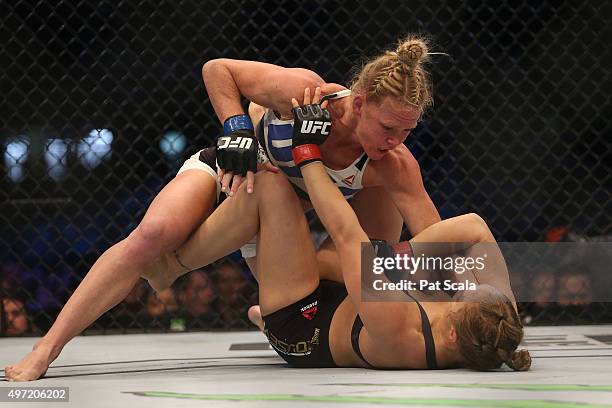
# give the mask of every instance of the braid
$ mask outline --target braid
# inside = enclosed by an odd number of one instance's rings
[[[426,45],[417,39],[413,38],[409,38],[408,40],[404,42],[399,44],[397,52],[400,62],[403,66],[406,73],[414,70],[417,66],[420,60],[424,58],[427,53],[427,49]]]
[[[503,316],[502,314],[499,318],[499,323],[497,327],[497,335],[493,347],[496,348],[498,347],[499,341],[501,337],[502,331],[502,326],[505,321]]]
[[[379,102],[385,97],[391,96],[406,104],[418,109],[422,113],[433,104],[430,80],[424,66],[428,58],[428,45],[426,39],[413,35],[399,42],[395,50],[389,50],[366,64],[354,78],[351,87],[353,91],[366,95],[370,101]]]
[[[423,73],[421,69],[416,69],[413,73],[414,86],[412,88],[412,98],[411,103],[414,105],[418,105],[418,101],[420,100],[422,93],[422,88],[421,83],[423,83]]]
[[[484,293],[484,299],[467,303],[457,317],[452,317],[457,336],[457,345],[467,367],[480,370],[496,369],[505,363],[514,370],[521,371],[529,369],[531,363],[531,359],[527,350],[516,351],[523,337],[523,328],[519,317],[509,299],[499,292],[490,290]]]
[[[374,77],[373,82],[373,94],[382,94],[386,92],[393,92],[394,89],[401,88],[403,84],[403,67],[397,58],[397,53],[388,50],[385,55],[389,56],[390,64],[386,67],[381,68],[379,74]]]

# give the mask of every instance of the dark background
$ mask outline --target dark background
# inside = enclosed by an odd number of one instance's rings
[[[6,159],[0,163],[0,262],[4,279],[13,279],[31,317],[44,330],[89,267],[108,246],[126,236],[137,224],[153,197],[175,173],[184,158],[210,143],[221,130],[203,87],[200,71],[205,60],[221,57],[258,60],[293,67],[309,67],[330,82],[347,83],[353,70],[410,31],[429,35],[436,51],[448,53],[450,57],[434,56],[431,67],[436,105],[407,142],[421,165],[426,186],[443,217],[474,211],[485,217],[499,241],[542,241],[553,226],[589,236],[612,233],[611,162],[612,68],[612,5],[606,1],[482,2],[403,2],[281,1],[251,2],[170,1],[112,2],[81,0],[52,2],[0,1],[0,62],[0,143],[4,157],[11,140],[28,140],[29,157],[14,157],[23,166],[24,176],[18,183],[9,179]],[[76,146],[93,129],[109,129],[113,132],[112,153],[93,169],[82,166]],[[51,179],[43,157],[49,139],[64,138],[69,147],[64,178]],[[187,139],[187,149],[177,158],[168,158],[159,148],[160,139],[167,130],[180,131]],[[538,314],[534,321],[555,322],[558,311]],[[97,328],[122,327],[109,318],[99,321]],[[212,327],[205,320],[200,327]]]

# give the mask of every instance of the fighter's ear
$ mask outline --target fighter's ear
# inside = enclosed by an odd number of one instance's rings
[[[353,97],[353,109],[355,114],[360,115],[361,115],[362,112],[364,108],[365,102],[365,96],[360,94],[355,94]]]
[[[455,326],[451,326],[449,334],[449,339],[451,343],[455,344],[457,341],[457,333],[454,327]]]

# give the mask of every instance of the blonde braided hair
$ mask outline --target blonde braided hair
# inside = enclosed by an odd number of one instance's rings
[[[402,103],[418,109],[423,114],[433,103],[431,84],[428,73],[424,66],[428,59],[429,53],[428,41],[423,37],[412,35],[398,42],[396,50],[390,50],[366,63],[358,73],[354,76],[351,87],[352,92],[365,95],[370,102],[380,103],[384,97],[390,96],[396,98]]]

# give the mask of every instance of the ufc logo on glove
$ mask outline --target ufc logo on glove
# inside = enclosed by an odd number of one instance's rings
[[[318,132],[323,135],[328,135],[329,131],[328,129],[331,124],[330,122],[314,121],[303,121],[301,128],[301,133],[308,133],[313,134]]]
[[[219,138],[217,147],[218,149],[233,148],[248,149],[251,147],[253,140],[252,138],[244,137],[238,137],[224,136]]]

